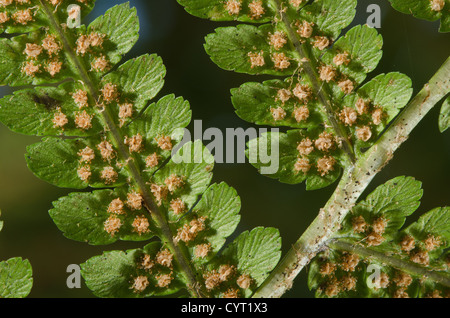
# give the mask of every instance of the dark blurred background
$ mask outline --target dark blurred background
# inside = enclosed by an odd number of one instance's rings
[[[30,297],[93,297],[84,284],[81,289],[67,289],[66,284],[66,269],[69,264],[79,264],[105,250],[134,248],[141,247],[143,243],[121,242],[104,247],[95,247],[66,239],[56,227],[48,215],[51,202],[72,191],[57,188],[37,179],[27,168],[24,159],[25,147],[40,139],[13,133],[0,124],[0,199],[1,219],[5,221],[4,228],[0,235],[0,260],[21,256],[29,259],[33,267],[34,285]],[[264,76],[248,76],[222,70],[212,63],[203,49],[204,37],[223,23],[214,23],[191,16],[174,0],[136,0],[129,3],[137,8],[141,29],[139,41],[126,59],[147,53],[156,53],[162,57],[167,68],[166,84],[159,97],[173,93],[190,101],[194,119],[202,119],[204,129],[211,127],[226,128],[251,127],[236,116],[231,103],[229,90],[247,81],[261,81],[269,78]],[[283,241],[283,252],[287,251],[311,222],[332,193],[336,184],[324,189],[306,193],[304,184],[287,185],[260,175],[248,164],[217,164],[214,170],[214,181],[224,181],[236,188],[242,200],[242,221],[236,233],[258,226],[267,226],[279,228]],[[396,71],[405,73],[413,79],[415,95],[437,70],[450,54],[450,34],[438,34],[439,23],[422,21],[395,11],[389,6],[388,1],[358,0],[357,17],[352,24],[365,24],[369,15],[366,11],[368,4],[378,3],[382,11],[382,22],[379,31],[384,37],[384,55],[377,69],[370,74],[369,78],[381,73]],[[383,171],[379,173],[367,191],[396,176],[408,175],[422,181],[425,192],[417,215],[435,207],[450,205],[450,133],[440,134],[437,127],[440,103],[427,116],[414,131],[407,142],[395,153],[395,157]],[[306,270],[297,277],[293,288],[284,297],[313,297],[306,284]],[[103,13],[111,6],[126,1],[118,0],[98,0],[95,10],[88,16],[86,23]],[[1,97],[10,92],[7,88],[0,88]]]

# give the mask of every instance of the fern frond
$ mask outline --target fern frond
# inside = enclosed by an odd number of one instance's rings
[[[162,88],[166,71],[160,56],[146,54],[119,64],[123,56],[131,49],[138,39],[139,23],[135,9],[125,3],[113,7],[89,25],[69,28],[65,21],[73,15],[70,5],[79,5],[84,16],[91,10],[95,1],[30,1],[9,3],[1,9],[10,19],[3,24],[6,33],[24,33],[0,40],[0,84],[12,86],[32,85],[0,99],[0,121],[14,131],[24,134],[44,137],[41,141],[27,148],[26,159],[29,168],[37,177],[58,187],[77,189],[93,188],[98,190],[70,194],[54,202],[50,215],[67,238],[95,245],[110,244],[118,240],[147,241],[156,236],[161,241],[151,243],[140,249],[125,252],[111,251],[87,261],[82,267],[82,274],[94,294],[103,297],[141,297],[172,294],[182,289],[182,294],[196,297],[249,296],[279,261],[281,242],[278,231],[271,228],[258,228],[242,234],[220,255],[216,255],[239,223],[240,200],[235,190],[224,183],[210,185],[214,163],[213,157],[200,142],[179,145],[185,128],[191,121],[189,102],[170,94],[149,105]],[[26,20],[18,20],[18,14],[31,14]],[[262,270],[255,265],[262,262],[266,264]],[[203,272],[207,267],[209,276]]]
[[[316,289],[316,297],[447,297],[450,290],[450,276],[448,270],[448,250],[450,239],[450,211],[448,207],[436,208],[424,214],[415,222],[405,227],[405,220],[417,210],[423,193],[420,182],[410,177],[397,177],[380,186],[354,207],[344,220],[342,227],[327,244],[330,249],[319,254],[312,262],[309,269],[308,284],[311,289]]]
[[[277,172],[266,175],[286,183],[298,183],[306,181],[306,188],[310,190],[325,187],[338,179],[343,168],[350,168],[362,154],[361,149],[371,147],[390,122],[408,102],[412,94],[411,81],[407,76],[399,73],[380,74],[362,85],[368,73],[375,69],[382,55],[382,38],[376,30],[365,25],[352,27],[345,35],[340,36],[342,30],[352,22],[355,14],[356,0],[335,1],[329,0],[304,1],[270,0],[231,0],[227,1],[203,0],[177,0],[189,13],[204,18],[223,21],[232,20],[263,24],[259,26],[244,24],[233,27],[221,27],[206,37],[205,49],[215,63],[223,69],[248,74],[267,74],[283,78],[258,83],[251,82],[231,90],[233,104],[239,117],[247,121],[258,124],[291,129],[286,132],[267,134],[249,143],[249,157],[257,157],[258,149],[268,147],[272,141],[279,142],[281,162]],[[260,170],[267,165],[260,160],[251,164]]]

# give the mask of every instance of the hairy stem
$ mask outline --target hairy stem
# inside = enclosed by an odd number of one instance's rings
[[[276,7],[279,13],[284,27],[287,32],[289,39],[294,46],[295,51],[302,62],[301,66],[305,73],[307,78],[311,81],[313,88],[314,95],[317,96],[320,102],[323,106],[325,112],[328,119],[328,123],[333,129],[338,138],[342,143],[343,150],[351,164],[354,164],[356,160],[352,145],[343,126],[336,116],[337,112],[337,108],[333,105],[330,90],[327,84],[319,80],[319,75],[317,71],[317,61],[313,58],[311,58],[312,54],[307,50],[306,46],[302,45],[298,39],[296,32],[291,28],[292,23],[287,16],[284,11],[279,0],[272,0]]]
[[[320,211],[318,216],[288,252],[283,259],[269,277],[255,293],[253,297],[281,297],[292,285],[294,279],[319,251],[326,248],[326,244],[339,229],[342,222],[347,214],[352,208],[362,193],[367,187],[375,176],[393,157],[394,152],[405,142],[411,132],[431,109],[446,95],[450,92],[450,59],[449,57],[437,72],[423,88],[410,102],[379,139],[352,167],[346,169],[335,191],[324,207]]]
[[[450,278],[442,272],[436,271],[431,270],[414,263],[406,261],[394,256],[387,255],[384,253],[373,250],[359,245],[355,245],[341,240],[333,240],[329,243],[327,243],[328,246],[334,249],[350,252],[356,254],[365,258],[373,258],[378,260],[385,264],[396,268],[409,273],[415,275],[431,279],[447,287],[450,287]]]
[[[104,123],[112,138],[113,142],[118,149],[119,155],[127,164],[130,173],[143,198],[144,204],[153,219],[161,231],[162,238],[174,255],[174,257],[179,265],[182,272],[187,280],[191,295],[195,297],[203,297],[207,295],[206,289],[202,288],[203,284],[199,284],[195,270],[190,265],[188,257],[185,249],[173,241],[173,234],[167,221],[155,202],[146,184],[141,175],[134,156],[130,154],[126,146],[123,142],[124,138],[115,123],[107,106],[101,112]],[[65,52],[68,54],[69,58],[75,66],[81,79],[89,90],[89,93],[97,102],[100,98],[98,88],[89,76],[88,70],[84,66],[75,54],[75,50],[67,39],[62,28],[53,13],[51,9],[44,0],[40,0],[41,5],[48,16],[51,23],[51,27],[63,44]]]

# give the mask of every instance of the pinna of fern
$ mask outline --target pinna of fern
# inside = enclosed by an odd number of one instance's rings
[[[354,208],[357,199],[373,177],[392,157],[393,153],[432,106],[448,93],[448,61],[410,103],[408,109],[386,130],[393,119],[408,102],[412,94],[411,79],[400,73],[380,74],[365,82],[367,74],[375,69],[382,55],[382,39],[375,29],[365,26],[355,26],[340,37],[341,31],[351,23],[355,14],[356,1],[308,0],[177,0],[188,12],[198,17],[219,21],[250,22],[233,27],[220,27],[206,37],[205,49],[215,64],[224,69],[253,75],[264,74],[286,78],[266,81],[262,83],[251,82],[231,90],[233,104],[239,117],[252,123],[287,128],[286,132],[267,134],[248,143],[248,156],[254,159],[257,149],[279,145],[281,163],[277,173],[267,175],[287,183],[299,183],[306,180],[306,190],[318,189],[333,183],[344,169],[343,177],[329,201],[256,293],[254,297],[280,297],[291,285],[298,272],[312,261],[309,271],[309,288],[317,290],[318,297],[401,297],[448,296],[448,257],[445,250],[448,246],[448,208],[432,210],[421,218],[413,238],[416,247],[408,251],[402,251],[398,244],[400,239],[391,232],[400,230],[406,216],[413,212],[419,191],[415,181],[400,178],[386,184],[368,198],[369,203],[362,202]],[[374,285],[369,286],[368,265],[378,265],[385,278],[393,280],[389,288],[385,280],[376,279]],[[448,128],[448,101],[442,107],[439,125],[441,132]],[[425,249],[427,243],[439,237],[441,243],[434,251]],[[443,222],[441,227],[421,227],[428,220]],[[351,233],[353,217],[356,224],[365,227],[358,232]],[[414,284],[403,285],[400,277],[410,277]],[[259,169],[265,165],[262,161],[253,164]],[[408,228],[397,235],[408,233]],[[425,281],[425,286],[416,287]]]
[[[439,207],[421,215],[416,221],[404,227],[407,217],[411,215],[418,209],[423,192],[420,182],[411,177],[396,177],[378,187],[363,200],[359,202],[345,218],[341,228],[327,243],[327,250],[318,254],[310,264],[308,274],[308,287],[316,291],[316,297],[386,297],[403,298],[418,297],[437,298],[450,297],[450,278],[449,271],[450,259],[448,251],[450,239],[450,211],[448,207]]]
[[[27,147],[26,160],[29,168],[37,177],[58,187],[95,190],[72,193],[54,202],[50,216],[67,238],[95,245],[107,245],[119,240],[145,241],[159,237],[140,249],[125,251],[110,251],[82,263],[82,274],[93,293],[101,297],[143,297],[176,293],[196,297],[249,297],[279,261],[281,240],[277,229],[259,227],[240,235],[218,255],[226,240],[235,230],[239,222],[240,200],[235,190],[224,183],[210,185],[214,161],[212,156],[200,142],[180,144],[184,129],[192,119],[189,102],[170,94],[148,105],[162,88],[166,71],[160,57],[147,54],[118,64],[138,40],[139,26],[136,10],[125,3],[113,7],[89,24],[70,29],[66,23],[73,13],[70,8],[77,4],[83,17],[93,8],[94,0],[55,1],[32,0],[5,2],[0,9],[0,15],[7,18],[1,24],[2,30],[20,35],[0,39],[0,84],[13,87],[28,86],[0,99],[0,121],[15,132],[43,137],[42,141]]]
[[[351,23],[355,15],[356,0],[335,1],[329,0],[231,0],[227,1],[211,0],[177,0],[188,12],[196,16],[217,21],[235,21],[252,23],[226,27],[220,27],[206,37],[205,49],[215,63],[223,69],[252,75],[265,74],[279,78],[262,82],[250,82],[231,90],[233,104],[239,117],[255,124],[286,128],[286,132],[268,133],[248,143],[248,155],[256,157],[259,147],[271,147],[272,143],[279,144],[280,164],[278,171],[267,176],[285,183],[295,184],[305,181],[307,190],[318,189],[329,185],[338,179],[343,169],[349,169],[362,155],[362,150],[371,147],[390,122],[408,102],[412,94],[411,81],[406,75],[396,72],[378,75],[364,83],[368,73],[375,69],[382,55],[382,38],[375,29],[365,25],[355,26],[341,36],[341,31]],[[261,161],[252,164],[260,170],[266,165]]]

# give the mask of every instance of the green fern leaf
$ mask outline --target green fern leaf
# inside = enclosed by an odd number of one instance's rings
[[[23,298],[29,295],[33,285],[32,268],[30,263],[28,260],[18,257],[14,257],[9,259],[5,261],[0,261],[0,298]],[[2,230],[4,222],[0,220],[0,231]],[[1,209],[0,212],[1,215]]]
[[[148,241],[156,237],[160,241],[151,243],[140,249],[125,251],[111,251],[89,259],[81,268],[87,285],[98,297],[141,297],[170,295],[177,292],[194,297],[249,296],[261,282],[261,277],[271,271],[279,260],[280,238],[276,229],[256,230],[258,239],[269,244],[251,246],[251,253],[265,262],[264,272],[240,265],[243,260],[231,252],[223,259],[217,255],[239,223],[240,200],[235,190],[223,183],[211,185],[214,158],[200,141],[179,144],[192,117],[189,102],[169,94],[150,104],[163,87],[166,71],[160,57],[146,54],[118,65],[124,55],[131,49],[138,39],[139,23],[136,10],[127,3],[115,6],[87,26],[69,27],[64,23],[71,14],[68,5],[79,1],[40,1],[3,6],[2,11],[12,18],[19,9],[35,12],[23,27],[5,23],[6,32],[28,33],[1,39],[0,58],[0,84],[9,86],[32,85],[0,99],[0,121],[17,133],[45,137],[39,142],[27,147],[26,159],[29,169],[39,178],[58,187],[84,190],[91,188],[98,190],[72,193],[55,201],[49,213],[57,226],[67,238],[93,245],[106,245],[119,241]],[[216,266],[220,280],[202,275],[204,267]],[[80,6],[84,14],[93,7],[94,0]],[[243,274],[245,283],[235,281]],[[231,250],[239,253],[240,248]]]
[[[434,209],[424,214],[415,222],[406,227],[404,225],[406,218],[417,210],[423,193],[420,182],[409,177],[397,177],[378,187],[362,201],[357,204],[342,224],[342,228],[328,244],[329,250],[319,254],[311,264],[309,271],[308,284],[311,289],[316,289],[317,297],[447,297],[450,290],[450,276],[448,272],[448,250],[450,239],[450,211],[448,207]]]
[[[443,103],[441,107],[439,119],[439,128],[440,132],[444,132],[446,130],[450,127],[450,95]]]
[[[194,1],[184,0],[180,0],[179,3],[185,6],[186,11],[195,16],[202,18],[210,19],[216,21],[231,21],[235,20],[237,21],[259,23],[269,22],[276,12],[276,8],[269,6],[265,8],[264,12],[260,12],[261,14],[257,16],[252,15],[251,8],[242,4],[240,1],[234,1],[226,2],[219,0],[198,0]]]
[[[182,277],[178,277],[178,271],[174,268],[169,268],[164,265],[152,262],[160,252],[162,247],[160,242],[153,242],[141,249],[129,250],[125,252],[119,251],[109,251],[100,256],[95,256],[82,265],[82,274],[86,281],[87,286],[91,289],[96,296],[106,298],[133,298],[155,296],[161,296],[174,293],[181,289],[184,286]],[[163,284],[165,276],[170,277],[170,286],[158,286],[158,277]]]
[[[0,262],[0,298],[22,298],[28,296],[32,288],[33,281],[32,274],[32,270],[30,262],[19,257],[15,257],[9,259],[5,261]]]

